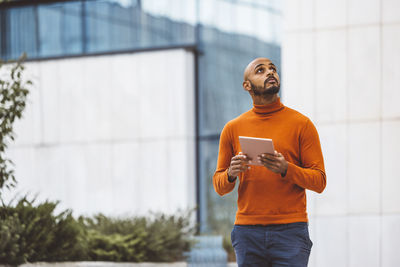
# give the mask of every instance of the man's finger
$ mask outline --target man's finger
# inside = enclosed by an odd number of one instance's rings
[[[235,156],[243,158],[244,157],[245,159],[246,155],[244,153],[240,152],[239,153],[239,154]]]
[[[244,160],[248,160],[248,157],[245,155],[237,155],[232,158],[232,159],[239,160],[237,159]]]
[[[268,158],[272,159],[278,157],[276,156],[278,155],[274,154],[262,153],[264,154],[259,155],[264,158]]]
[[[258,160],[263,163],[274,163],[278,162],[278,160],[274,158],[275,159],[265,158],[261,158],[261,156]]]
[[[279,163],[273,162],[263,162],[263,165],[267,167],[278,168],[279,168],[280,164],[279,166]]]
[[[231,165],[237,165],[248,164],[248,161],[246,160],[237,159],[239,160],[235,160],[231,161]]]
[[[241,167],[242,166],[231,166],[231,170],[234,171],[240,171]]]
[[[246,166],[237,165],[239,166],[231,166],[231,171],[236,172],[242,172],[247,170],[248,169],[250,168],[246,165]]]
[[[251,160],[251,159],[248,155],[243,153],[244,152],[238,152],[240,153],[236,156],[244,157],[243,156],[247,159]]]
[[[240,161],[236,161],[238,162],[233,162],[232,161],[231,166],[244,166],[248,165],[248,163]]]
[[[275,158],[267,158],[259,157],[259,160],[269,162],[275,162],[278,160]]]

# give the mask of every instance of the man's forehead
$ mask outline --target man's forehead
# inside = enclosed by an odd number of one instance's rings
[[[257,58],[250,62],[249,64],[246,68],[244,72],[244,80],[246,80],[249,73],[260,65],[274,65],[270,59],[266,58]]]
[[[270,60],[266,58],[260,58],[255,60],[251,63],[251,67],[255,68],[256,67],[260,65],[274,65],[271,60]]]

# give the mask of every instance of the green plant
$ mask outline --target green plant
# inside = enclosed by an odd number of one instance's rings
[[[0,262],[10,264],[20,264],[27,261],[31,262],[42,261],[53,261],[76,260],[85,258],[85,250],[80,245],[80,236],[82,232],[78,224],[71,214],[71,211],[67,210],[57,215],[53,214],[58,202],[46,201],[35,206],[34,204],[35,200],[30,201],[24,196],[14,207],[11,203],[0,207],[0,224],[1,234],[6,237],[0,240]]]
[[[182,251],[189,251],[192,244],[193,244],[189,237],[195,231],[190,226],[189,216],[171,216],[159,215],[148,225],[148,233],[150,233],[147,239],[148,245],[147,258],[157,262],[167,261],[165,262],[183,260]]]
[[[16,118],[21,118],[26,104],[26,99],[29,92],[27,88],[32,82],[23,78],[23,72],[25,68],[22,64],[26,57],[24,54],[19,60],[12,64],[5,64],[0,60],[0,73],[4,73],[6,74],[0,77],[0,198],[1,196],[1,190],[3,187],[10,188],[15,186],[16,182],[14,171],[11,167],[13,164],[11,160],[6,157],[5,152],[9,141],[14,139],[13,124]]]
[[[20,243],[20,238],[22,231],[22,226],[18,218],[18,214],[14,213],[4,218],[1,218],[0,225],[0,262],[15,265],[25,262],[27,258],[27,254],[21,251],[19,241]]]
[[[191,212],[174,215],[157,214],[150,217],[114,218],[99,214],[92,217],[81,217],[75,220],[69,210],[54,214],[58,203],[47,201],[38,204],[24,197],[15,204],[11,203],[0,206],[0,263],[17,265],[27,262],[45,261],[49,262],[60,261],[102,261],[135,262],[151,261],[156,262],[170,262],[184,259],[184,252],[189,251],[193,242],[191,238],[195,228],[190,222]]]
[[[89,247],[88,245],[89,256],[88,260],[101,261],[114,261],[119,262],[123,261],[134,262],[140,262],[145,260],[145,242],[143,236],[147,234],[143,232],[139,235],[132,234],[125,236],[118,234],[105,235],[100,233],[96,231],[89,231],[88,239]]]
[[[147,236],[146,227],[146,219],[144,218],[120,219],[107,217],[99,213],[92,218],[82,217],[78,219],[87,233],[88,251],[89,256],[88,260],[115,261],[124,261],[139,262],[145,260],[145,253],[146,248],[145,237]]]
[[[156,214],[152,218],[138,217],[120,219],[107,217],[101,214],[94,216],[94,218],[85,218],[81,217],[79,220],[88,232],[88,248],[90,260],[103,260],[124,261],[139,262],[143,261],[164,262],[168,262],[180,260],[184,258],[184,252],[189,251],[192,244],[191,237],[194,231],[194,226],[190,226],[190,212],[186,213],[178,213],[178,215],[170,215]]]

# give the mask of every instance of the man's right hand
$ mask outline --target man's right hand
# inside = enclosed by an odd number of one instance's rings
[[[228,180],[231,182],[233,182],[239,174],[240,173],[245,171],[249,169],[250,168],[248,165],[250,159],[246,155],[241,152],[239,152],[239,154],[233,157],[232,157],[230,165],[228,169]]]

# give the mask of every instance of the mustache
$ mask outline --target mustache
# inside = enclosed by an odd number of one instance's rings
[[[264,82],[264,86],[266,86],[266,83],[270,80],[272,79],[276,81],[274,82],[278,82],[276,78],[272,76],[268,77]]]

